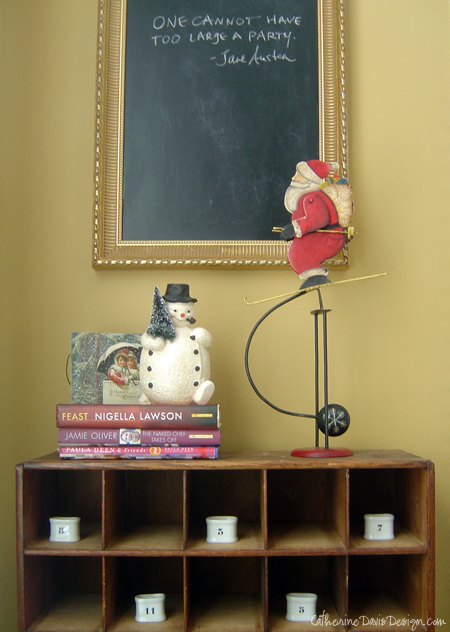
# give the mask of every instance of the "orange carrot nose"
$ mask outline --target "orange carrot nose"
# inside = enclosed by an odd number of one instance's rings
[[[182,314],[181,312],[180,317],[184,318],[185,314],[183,312]]]

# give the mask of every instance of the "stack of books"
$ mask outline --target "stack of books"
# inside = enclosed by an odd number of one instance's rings
[[[163,406],[132,404],[59,404],[56,408],[56,416],[58,432],[58,450],[61,458],[88,459],[98,458],[157,459],[169,458],[184,459],[217,459],[220,442],[220,421],[218,405],[207,405]]]

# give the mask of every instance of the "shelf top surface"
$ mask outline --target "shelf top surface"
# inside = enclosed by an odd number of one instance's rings
[[[288,451],[265,451],[219,452],[218,460],[202,459],[86,459],[61,459],[57,451],[21,464],[26,469],[170,469],[191,470],[240,469],[340,469],[412,467],[427,467],[428,460],[401,450],[355,450],[352,456],[328,458],[311,458],[292,457]]]

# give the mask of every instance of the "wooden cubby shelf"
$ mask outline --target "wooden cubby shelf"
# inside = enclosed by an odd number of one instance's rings
[[[434,467],[431,462],[404,451],[357,451],[353,456],[341,458],[294,458],[283,452],[220,454],[219,460],[61,460],[57,453],[17,465],[18,632],[306,632],[321,631],[408,632],[432,631],[434,615]],[[286,593],[311,592],[318,594],[316,623],[298,623],[286,621]],[[135,594],[165,593],[167,620],[161,623],[135,622]],[[226,544],[206,543],[206,518],[211,515],[233,515],[238,517],[238,542]],[[369,541],[364,538],[364,513],[392,513],[395,517],[395,539],[385,541]],[[81,541],[74,543],[49,542],[49,518],[53,516],[81,516]]]

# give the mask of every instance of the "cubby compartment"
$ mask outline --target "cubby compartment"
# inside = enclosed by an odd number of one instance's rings
[[[81,553],[85,551],[100,551],[102,547],[102,475],[101,471],[83,470],[62,470],[49,471],[27,470],[23,472],[22,496],[23,526],[22,537],[25,550],[32,550],[46,554],[51,552],[64,554],[69,550]],[[50,517],[80,517],[80,541],[72,543],[50,542]]]
[[[394,629],[400,631],[426,630],[428,618],[434,618],[430,614],[426,591],[428,567],[426,555],[414,554],[403,555],[354,555],[349,557],[349,616],[351,629],[364,627],[367,632],[381,632]]]
[[[269,470],[267,474],[267,500],[268,548],[279,550],[298,550],[338,552],[346,549],[348,513],[347,508],[347,480],[348,474],[345,469],[303,469]]]
[[[263,518],[262,499],[262,473],[258,470],[235,470],[197,471],[188,472],[188,551],[217,551],[221,549],[230,551],[245,550],[263,550],[264,544],[262,529]],[[207,529],[206,518],[210,516],[234,516],[238,517],[237,531],[238,541],[234,543],[224,544],[206,542]]]
[[[258,556],[240,557],[219,557],[194,557],[188,559],[188,583],[189,589],[188,632],[223,632],[229,630],[235,632],[264,632],[264,604],[263,593],[264,559]]]
[[[122,470],[105,472],[105,513],[104,520],[106,549],[113,551],[120,551],[143,554],[156,551],[181,551],[184,547],[183,517],[184,513],[184,472],[167,469],[158,470]]]
[[[347,585],[347,557],[343,555],[336,556],[302,556],[272,557],[268,558],[268,586],[269,632],[311,632],[315,630],[334,630],[338,632],[345,630],[345,621]],[[286,619],[287,602],[285,597],[289,593],[315,593],[317,597],[317,605],[316,609],[317,619],[313,622],[293,622]]]
[[[183,595],[184,579],[183,559],[179,557],[110,557],[105,558],[105,596],[106,606],[105,610],[106,628],[109,632],[139,632],[169,630],[173,632],[183,632],[185,624]],[[144,623],[135,621],[136,610],[135,599],[136,595],[162,593],[165,597],[165,611],[167,619],[163,622]]]
[[[406,552],[417,552],[426,550],[428,517],[427,513],[428,501],[428,481],[427,470],[423,468],[375,468],[350,470],[350,548],[376,552],[380,550],[400,549]],[[383,514],[389,513],[394,515],[394,540],[364,540],[364,514]]]
[[[19,590],[19,628],[30,632],[97,632],[102,629],[102,561],[101,557],[64,556],[58,555],[50,556],[41,555],[37,556],[25,556],[23,563],[23,592]]]

